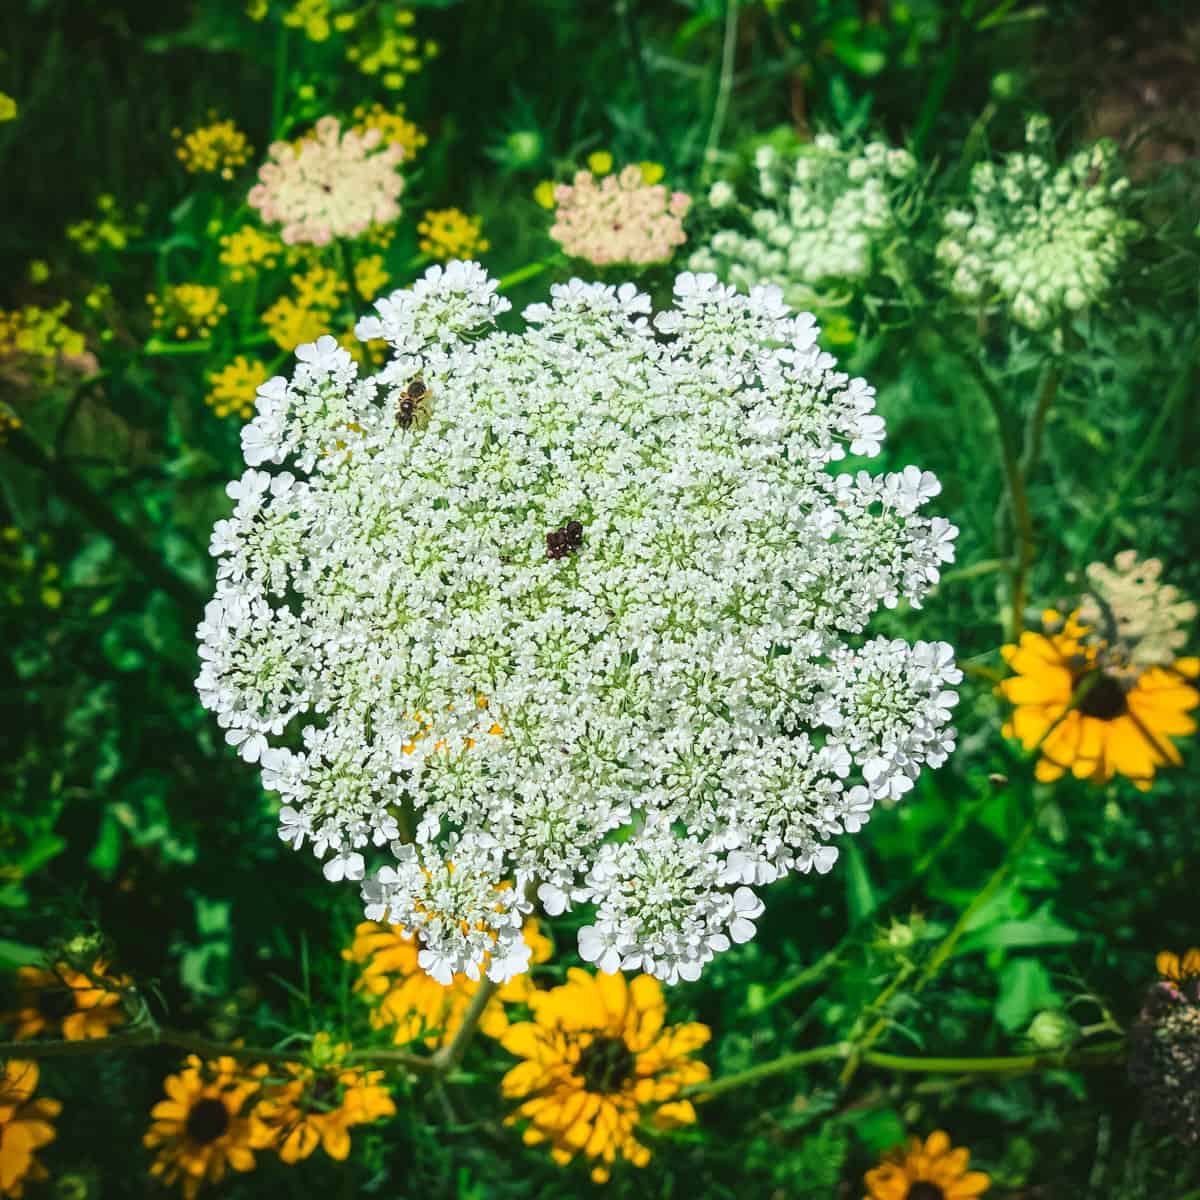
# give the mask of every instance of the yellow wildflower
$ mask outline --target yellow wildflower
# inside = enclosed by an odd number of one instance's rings
[[[643,161],[638,164],[642,174],[643,180],[646,185],[653,185],[658,183],[663,177],[666,170],[662,164],[651,161]]]
[[[248,0],[245,11],[247,16],[252,20],[256,21],[261,21],[268,15],[269,7],[269,0]]]
[[[189,173],[202,174],[219,173],[224,180],[232,180],[235,169],[245,164],[251,156],[252,149],[244,133],[239,130],[230,118],[199,127],[186,135],[176,150],[176,155]],[[179,129],[173,131],[176,138],[181,136]]]
[[[292,276],[292,282],[297,303],[302,307],[332,310],[336,308],[346,290],[346,284],[339,273],[331,268],[315,265],[305,273]]]
[[[361,132],[378,128],[385,143],[397,143],[405,150],[404,161],[409,162],[419,149],[427,143],[427,137],[417,126],[403,115],[404,109],[402,105],[391,112],[378,102],[371,106],[360,105],[354,109],[355,128]]]
[[[16,1199],[23,1195],[24,1184],[29,1181],[45,1180],[49,1173],[34,1155],[37,1150],[54,1140],[57,1134],[52,1121],[61,1113],[62,1105],[59,1101],[47,1098],[33,1098],[40,1077],[37,1062],[13,1059],[0,1066],[0,1195]]]
[[[220,238],[221,250],[219,257],[221,263],[230,268],[228,272],[231,281],[240,282],[257,274],[260,269],[273,269],[278,263],[282,250],[282,243],[271,234],[248,224]]]
[[[27,268],[27,277],[31,283],[38,285],[47,282],[50,277],[50,269],[48,264],[45,260],[35,259],[30,261]]]
[[[613,166],[613,155],[607,151],[596,151],[589,155],[586,161],[589,169],[597,176],[602,176],[610,172]]]
[[[505,1123],[527,1122],[522,1139],[529,1145],[548,1143],[553,1161],[564,1166],[580,1153],[593,1162],[591,1177],[597,1183],[607,1182],[618,1155],[640,1167],[649,1162],[650,1149],[637,1140],[638,1125],[644,1118],[652,1127],[667,1128],[696,1121],[693,1103],[679,1097],[683,1088],[709,1078],[708,1065],[690,1056],[711,1037],[707,1026],[697,1023],[666,1026],[662,984],[646,974],[629,980],[621,973],[609,975],[571,968],[565,985],[531,996],[534,1020],[511,1025],[499,1040],[506,1050],[523,1060],[506,1074],[501,1085],[504,1096],[522,1101]]]
[[[933,1132],[924,1142],[913,1136],[906,1147],[900,1147],[885,1155],[879,1165],[866,1173],[864,1181],[869,1191],[865,1200],[973,1200],[989,1189],[991,1180],[985,1172],[968,1170],[969,1151],[964,1148],[953,1148],[948,1134],[941,1130]]]
[[[120,1005],[122,992],[132,986],[129,976],[109,974],[107,961],[98,958],[87,971],[77,970],[65,962],[59,962],[49,969],[27,966],[18,968],[16,974],[16,1008],[0,1017],[0,1021],[13,1026],[12,1040],[25,1040],[44,1034],[73,1041],[103,1038],[115,1027],[125,1023],[126,1017]]]
[[[189,283],[167,286],[161,298],[152,292],[146,298],[151,311],[153,327],[179,340],[186,340],[191,337],[202,338],[208,337],[229,309],[221,300],[219,289],[213,286]]]
[[[299,0],[293,7],[285,11],[283,17],[284,25],[295,28],[302,28],[306,37],[313,42],[322,42],[330,38],[331,30],[329,0]]]
[[[29,305],[10,311],[0,310],[0,371],[24,383],[29,370],[43,383],[51,382],[59,366],[88,375],[96,369],[96,359],[87,349],[84,335],[68,326],[63,319],[71,306],[64,301],[50,309]]]
[[[265,311],[262,320],[272,338],[281,349],[291,351],[301,344],[314,341],[328,330],[327,326],[328,314],[320,310],[313,310],[299,305],[293,298],[286,296],[281,298]]]
[[[0,123],[15,119],[18,113],[18,107],[14,99],[10,96],[0,91]]]
[[[362,257],[354,265],[355,286],[359,296],[365,300],[372,300],[381,295],[391,278],[383,264],[383,255],[376,254]]]
[[[122,212],[113,196],[104,193],[97,198],[97,215],[67,226],[66,235],[84,254],[94,254],[103,249],[121,250],[126,247],[131,236],[135,236],[141,232],[140,225]]]
[[[542,207],[549,210],[555,208],[555,182],[551,180],[543,180],[534,188],[533,199]]]
[[[445,261],[457,258],[462,259],[473,258],[489,249],[491,244],[481,236],[482,217],[469,216],[456,208],[448,209],[426,211],[417,228],[421,238],[418,246],[424,253]]]
[[[405,30],[414,23],[415,17],[412,11],[407,9],[395,9],[392,22],[388,23],[385,10],[380,8],[372,27],[356,22],[355,27],[358,38],[347,48],[346,57],[365,74],[379,77],[384,86],[390,90],[396,90],[403,87],[407,76],[420,70],[424,60],[433,57],[437,52],[436,42],[428,41],[422,46],[421,42]]]
[[[239,355],[223,368],[209,375],[210,389],[204,400],[218,417],[234,416],[247,421],[253,416],[257,389],[270,378],[271,373],[261,361]]]

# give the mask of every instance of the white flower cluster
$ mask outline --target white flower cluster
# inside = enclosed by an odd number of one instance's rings
[[[763,904],[754,889],[791,871],[830,870],[837,853],[830,840],[862,827],[875,800],[902,797],[923,764],[940,765],[954,743],[948,723],[959,675],[949,646],[861,637],[877,608],[920,602],[953,554],[954,526],[922,512],[940,485],[915,466],[880,477],[826,471],[846,454],[876,455],[884,434],[871,387],[818,349],[813,317],[791,314],[771,287],[740,296],[710,275],[679,275],[673,309],[655,314],[634,285],[566,284],[526,311],[523,333],[498,332],[492,320],[508,306],[478,264],[453,263],[379,302],[356,335],[390,342],[392,361],[366,378],[331,336],[300,348],[294,376],[265,383],[242,441],[249,470],[228,488],[235,510],[213,530],[218,586],[201,625],[200,697],[282,801],[280,836],[323,857],[329,879],[365,877],[368,854],[387,861],[362,883],[367,915],[415,930],[425,970],[445,982],[457,971],[503,979],[525,968],[521,923],[536,899],[548,914],[593,904],[579,950],[606,970],[641,969],[669,981],[695,978],[713,954],[751,937]]]
[[[970,209],[952,209],[943,218],[946,233],[937,247],[937,257],[949,273],[949,288],[958,299],[971,303],[990,303],[998,294],[1019,324],[1038,331],[1061,319],[1065,313],[1085,309],[1105,295],[1140,225],[1123,214],[1130,180],[1121,173],[1114,144],[1104,140],[1074,154],[1064,166],[1052,167],[1046,118],[1032,118],[1026,129],[1027,151],[1008,155],[1001,167],[986,161],[972,170]]]
[[[695,271],[713,271],[742,290],[765,283],[780,286],[789,303],[801,303],[812,296],[813,289],[832,282],[862,280],[871,274],[875,252],[893,233],[904,192],[916,176],[916,162],[908,152],[874,140],[860,150],[844,150],[833,135],[820,134],[794,157],[780,155],[770,144],[759,147],[755,162],[758,195],[742,210],[750,231],[724,227],[690,257],[689,266]],[[709,204],[725,221],[737,196],[731,183],[719,180],[709,192]]]
[[[1080,600],[1079,620],[1090,628],[1090,637],[1101,641],[1109,653],[1135,672],[1150,666],[1169,666],[1187,642],[1189,626],[1197,614],[1197,606],[1184,597],[1176,587],[1161,582],[1162,562],[1156,558],[1141,560],[1135,550],[1126,550],[1117,554],[1112,566],[1098,562],[1090,564],[1086,571],[1089,589]]]

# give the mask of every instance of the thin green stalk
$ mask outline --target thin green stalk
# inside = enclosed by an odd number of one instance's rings
[[[1076,1069],[1105,1066],[1120,1061],[1126,1052],[1126,1042],[1119,1040],[1073,1051],[1011,1056],[979,1057],[933,1057],[896,1055],[872,1051],[861,1052],[857,1060],[859,1064],[899,1073],[959,1075],[998,1075],[1007,1076],[1031,1073],[1043,1069]],[[744,1070],[686,1087],[679,1093],[698,1102],[705,1102],[724,1093],[819,1062],[848,1058],[854,1053],[854,1047],[845,1041],[791,1053]]]
[[[440,1073],[446,1073],[455,1067],[461,1059],[474,1034],[484,1011],[498,989],[498,985],[486,976],[475,992],[451,1041],[437,1051],[432,1058],[433,1069]]]
[[[1169,421],[1188,395],[1200,350],[1200,339],[1196,339],[1192,344],[1173,384],[1168,390],[1158,414],[1125,472],[1084,539],[1079,553],[1081,560],[1085,558],[1099,533],[1106,527],[1132,485],[1141,475],[1147,461],[1156,451]]]
[[[71,1057],[115,1053],[152,1047],[168,1047],[209,1058],[230,1057],[240,1061],[252,1061],[282,1064],[303,1060],[303,1053],[226,1043],[151,1023],[141,1027],[114,1033],[102,1038],[74,1041],[61,1040],[0,1042],[0,1059],[11,1057],[30,1059]],[[373,1048],[365,1051],[350,1051],[345,1059],[346,1063],[365,1062],[380,1065],[398,1065],[414,1071],[429,1073],[435,1070],[435,1058],[415,1055],[403,1051]]]
[[[194,611],[204,604],[207,595],[173,571],[135,529],[117,516],[102,497],[61,461],[51,459],[39,445],[20,428],[10,433],[6,448],[20,462],[43,473],[54,490],[87,522],[112,541],[117,549],[149,583],[162,589],[186,611]]]
[[[525,265],[507,274],[498,281],[497,288],[502,291],[510,287],[536,276],[549,268],[551,264],[546,261],[539,261]]]
[[[942,574],[938,586],[944,586],[977,578],[996,572],[1013,570],[1016,564],[1014,559],[1006,558],[994,558],[979,561],[970,565]]]
[[[274,138],[280,138],[284,132],[281,127],[286,81],[288,52],[287,37],[287,27],[281,23],[278,27],[275,58],[272,97],[272,113],[271,126]]]
[[[974,896],[922,969],[911,989],[912,996],[919,995],[927,985],[933,981],[953,954],[976,913],[991,900],[1002,884],[1036,828],[1041,811],[1039,806],[1010,846],[1003,860],[980,891]],[[850,1082],[868,1050],[887,1030],[890,1023],[886,1017],[881,1017],[853,1047],[853,1052],[842,1073],[839,1082],[844,1088]]]
[[[716,161],[727,115],[732,88],[734,65],[737,44],[739,0],[726,0],[723,45],[719,82],[704,152],[703,169],[706,178],[710,176]]]
[[[353,254],[348,241],[340,237],[337,241],[339,258],[352,305],[357,313],[366,307],[366,302],[360,294],[354,268]]]

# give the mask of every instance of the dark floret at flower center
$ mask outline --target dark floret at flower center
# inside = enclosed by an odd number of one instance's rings
[[[584,1079],[587,1090],[597,1093],[615,1093],[633,1075],[636,1063],[634,1055],[622,1039],[603,1036],[595,1038],[581,1053],[577,1071]]]
[[[186,1125],[186,1133],[189,1139],[201,1145],[213,1142],[225,1133],[229,1125],[229,1111],[223,1102],[214,1098],[206,1098],[193,1105],[188,1114]]]
[[[76,1008],[74,990],[64,983],[56,982],[40,990],[37,994],[36,1007],[41,1015],[50,1020],[59,1020],[71,1014]]]
[[[323,1105],[334,1098],[337,1088],[336,1080],[331,1075],[322,1075],[314,1082],[310,1094],[312,1100],[319,1105]]]
[[[941,1187],[929,1181],[916,1181],[908,1190],[905,1200],[945,1200],[945,1193]]]
[[[1126,693],[1118,681],[1103,673],[1090,679],[1085,675],[1084,680],[1090,683],[1086,693],[1079,702],[1078,709],[1081,714],[1106,721],[1115,719],[1127,711]]]

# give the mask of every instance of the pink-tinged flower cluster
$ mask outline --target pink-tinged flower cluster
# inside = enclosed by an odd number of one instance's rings
[[[327,116],[318,121],[312,134],[296,143],[281,141],[269,146],[269,160],[259,168],[259,182],[249,191],[248,202],[260,211],[263,221],[281,223],[283,242],[325,245],[334,237],[356,237],[373,225],[385,225],[395,220],[401,211],[397,201],[405,182],[396,170],[406,151],[399,143],[384,144],[380,129],[342,132],[337,117]]]
[[[660,263],[668,261],[686,238],[681,221],[691,206],[691,197],[682,192],[669,192],[661,185],[647,185],[640,167],[632,165],[599,181],[590,171],[580,170],[571,185],[561,184],[554,189],[555,221],[549,235],[561,244],[567,254],[586,260],[595,265]]]

